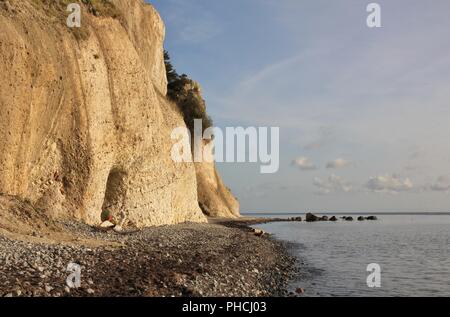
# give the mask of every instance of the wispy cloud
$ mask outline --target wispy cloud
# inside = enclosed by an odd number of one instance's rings
[[[300,62],[306,57],[306,54],[299,54],[282,60],[276,61],[274,63],[266,65],[265,67],[243,79],[238,85],[243,89],[248,89],[256,87],[259,85],[272,81],[273,77],[279,75],[279,73],[288,70],[293,67]]]
[[[369,191],[376,192],[385,193],[389,193],[393,194],[412,190],[415,187],[409,178],[402,178],[399,176],[394,174],[392,175],[387,174],[383,175],[370,178],[370,179],[365,186]]]
[[[305,157],[300,157],[292,161],[292,165],[299,168],[300,169],[306,171],[316,170],[317,168],[317,167],[309,158]]]
[[[435,183],[430,186],[430,190],[437,192],[449,192],[450,190],[450,174],[446,175],[444,175],[439,177]]]
[[[222,27],[215,13],[202,3],[198,1],[172,0],[166,0],[166,5],[165,10],[167,13],[165,16],[166,23],[171,25],[170,32],[180,41],[187,42],[191,44],[198,44],[206,42],[219,35],[222,31]]]
[[[340,177],[334,174],[332,174],[326,179],[322,179],[318,177],[315,178],[314,181],[313,185],[318,189],[318,194],[322,194],[322,195],[334,193],[339,192],[343,192],[347,193],[351,191],[352,191],[352,185],[349,183],[345,181]]]
[[[328,162],[326,168],[329,169],[338,169],[346,167],[350,165],[351,163],[350,161],[340,158],[339,158],[332,161]]]

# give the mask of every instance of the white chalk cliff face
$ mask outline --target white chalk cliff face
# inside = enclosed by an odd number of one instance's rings
[[[102,208],[108,208],[118,217],[126,216],[129,224],[140,227],[144,226],[206,221],[198,202],[196,170],[194,164],[174,163],[171,158],[172,141],[169,137],[173,128],[185,125],[183,119],[174,105],[166,100],[167,81],[163,58],[164,24],[155,9],[141,0],[112,0],[121,18],[83,14],[81,31],[85,33],[83,39],[58,20],[67,15],[57,10],[46,10],[39,0],[10,0],[7,5],[0,1],[0,187],[0,193],[26,199],[55,218],[75,218],[91,224],[99,224]]]

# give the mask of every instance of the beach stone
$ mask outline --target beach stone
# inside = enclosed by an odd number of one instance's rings
[[[282,245],[269,239],[252,237],[254,229],[245,224],[230,228],[223,226],[189,223],[171,227],[146,228],[134,234],[126,235],[104,234],[88,225],[82,224],[75,226],[62,224],[83,240],[92,234],[103,243],[107,241],[120,242],[117,246],[91,247],[79,246],[16,243],[0,238],[0,250],[3,256],[4,248],[10,250],[3,258],[13,258],[13,254],[17,254],[21,263],[29,263],[23,276],[19,275],[14,262],[0,273],[2,296],[10,292],[12,297],[16,297],[16,289],[21,288],[23,296],[76,296],[172,296],[199,296],[200,292],[208,296],[232,296],[241,297],[268,296],[274,294],[278,297],[294,275],[294,269],[297,261],[289,255]],[[65,271],[68,262],[83,264],[82,288],[78,290],[69,288],[64,282],[69,273]],[[4,281],[3,273],[9,273],[11,268],[12,276]],[[55,264],[59,261],[64,265],[56,270]],[[41,281],[38,276],[44,274],[48,277]],[[155,284],[147,282],[149,277],[155,280]],[[170,259],[166,259],[165,255],[170,249]],[[39,266],[46,269],[42,273],[37,270]],[[30,279],[27,273],[34,267]],[[41,255],[38,259],[35,255],[38,251]],[[253,251],[250,253],[243,252],[248,249]],[[222,260],[221,254],[227,254]],[[193,240],[192,232],[196,234]],[[241,245],[244,239],[246,245]],[[202,270],[196,269],[204,266]],[[111,285],[115,287],[112,292]]]
[[[338,219],[334,216],[329,219],[329,220],[333,222],[336,222]]]
[[[297,288],[296,291],[297,294],[304,294],[305,292],[306,291],[302,288]]]
[[[360,221],[365,221],[366,219],[364,217],[360,216],[360,218],[359,216],[357,220]]]
[[[375,216],[370,216],[366,218],[366,220],[373,221],[375,221],[379,219]]]
[[[102,228],[112,228],[116,226],[111,222],[109,221],[104,221],[100,226]]]
[[[354,221],[354,218],[352,217],[346,217],[345,220],[348,221]]]
[[[123,227],[119,225],[118,225],[116,226],[115,226],[113,230],[114,230],[114,231],[119,233],[123,231]]]
[[[255,236],[260,237],[266,234],[265,233],[262,229],[254,229],[253,232]]]
[[[324,216],[319,220],[324,221],[329,221],[329,217],[328,216]]]

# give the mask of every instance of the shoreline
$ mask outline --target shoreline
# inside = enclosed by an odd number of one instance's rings
[[[71,243],[43,243],[12,240],[0,235],[0,296],[14,297],[18,296],[53,297],[115,296],[182,297],[247,297],[294,296],[288,292],[288,284],[295,277],[297,270],[297,260],[289,251],[286,243],[273,239],[268,235],[256,236],[250,225],[254,225],[277,221],[272,219],[256,218],[243,218],[234,220],[224,219],[212,219],[206,224],[187,223],[178,225],[148,228],[129,234],[120,234],[113,232],[100,232],[94,228],[80,223],[65,223],[64,227],[78,237]],[[70,272],[65,272],[69,263],[81,264],[81,288],[67,288],[66,279]],[[95,240],[99,246],[93,247],[77,242],[86,239]]]

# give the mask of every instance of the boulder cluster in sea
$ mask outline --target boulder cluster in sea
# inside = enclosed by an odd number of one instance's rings
[[[328,216],[318,216],[311,213],[307,213],[305,219],[306,222],[319,222],[321,221],[326,222],[326,221],[335,222],[339,219],[335,216],[330,217]],[[375,221],[379,219],[375,216],[373,216],[363,217],[361,216],[356,219],[359,221],[366,221],[364,220]],[[350,216],[342,216],[341,219],[345,221],[354,221],[354,218]],[[294,218],[290,218],[291,221],[302,221],[302,217],[296,217]]]

